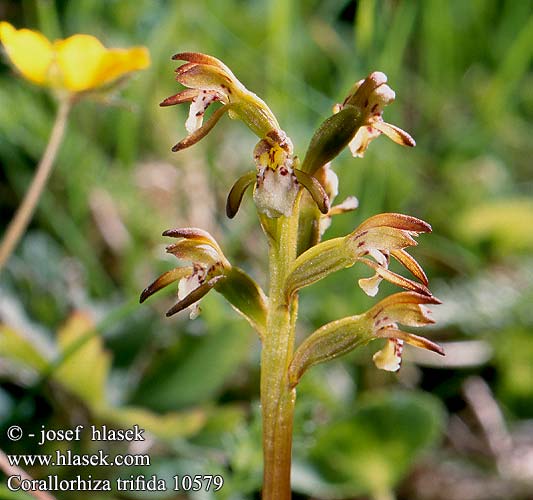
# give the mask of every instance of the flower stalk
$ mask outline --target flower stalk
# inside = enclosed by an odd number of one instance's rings
[[[37,167],[35,174],[22,202],[19,206],[13,218],[9,224],[0,245],[0,272],[1,272],[25,231],[34,213],[39,200],[46,185],[56,159],[61,144],[63,140],[69,114],[73,103],[71,98],[63,98],[60,101],[54,123],[49,140],[42,157]]]
[[[224,114],[244,122],[260,139],[252,154],[256,169],[243,174],[232,186],[227,200],[226,213],[230,219],[236,216],[246,190],[251,187],[260,223],[268,243],[269,263],[269,288],[267,297],[251,277],[231,264],[214,238],[198,229],[190,228],[165,231],[164,235],[182,238],[166,250],[192,265],[167,271],[143,291],[141,301],[171,283],[178,281],[178,302],[166,315],[188,308],[198,314],[198,301],[212,289],[223,295],[254,327],[262,341],[260,390],[263,430],[263,500],[290,500],[292,434],[297,385],[308,369],[378,339],[386,344],[372,358],[378,368],[394,372],[400,369],[404,343],[444,354],[440,346],[420,336],[400,330],[400,325],[419,327],[433,323],[428,306],[441,303],[429,292],[427,275],[406,249],[416,245],[419,234],[431,232],[431,226],[418,218],[395,213],[378,214],[359,224],[354,231],[343,237],[320,241],[333,216],[353,211],[359,203],[351,196],[339,205],[331,206],[338,191],[338,180],[329,163],[347,146],[356,157],[362,157],[369,144],[381,134],[404,146],[415,146],[414,140],[404,131],[382,120],[383,107],[394,100],[396,94],[386,85],[387,77],[376,71],[356,84],[346,99],[334,108],[335,113],[323,122],[313,137],[302,164],[295,155],[292,141],[280,127],[273,113],[262,100],[248,90],[222,62],[204,54],[180,53],[173,58],[188,61],[176,70],[178,82],[188,88],[162,101],[162,107],[191,102],[186,128],[189,135],[177,143],[172,150],[177,151],[195,144],[215,126]],[[337,320],[322,326],[296,346],[295,339],[299,290],[345,268],[360,264],[370,267],[374,274],[358,281],[362,291],[372,297],[376,295],[381,281],[386,280],[406,290],[383,299],[365,312]],[[405,277],[388,269],[392,257],[415,278]],[[203,123],[206,110],[210,105],[220,105],[207,120]],[[375,493],[376,498],[389,498],[389,491]]]
[[[296,392],[289,382],[289,368],[293,355],[295,335],[294,330],[298,306],[298,296],[288,298],[285,293],[285,279],[290,268],[296,257],[298,226],[298,211],[296,206],[292,215],[288,217],[280,217],[277,222],[279,239],[270,242],[269,257],[270,286],[269,291],[269,304],[266,335],[263,341],[261,360],[261,400],[263,423],[263,449],[264,461],[263,484],[263,500],[287,500],[291,498],[290,474],[293,418]]]

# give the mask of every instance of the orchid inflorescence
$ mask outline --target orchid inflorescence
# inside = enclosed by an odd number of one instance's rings
[[[352,197],[336,207],[331,207],[331,202],[337,193],[338,180],[329,163],[347,145],[355,157],[362,157],[372,140],[382,134],[405,146],[414,146],[415,142],[408,133],[382,120],[383,107],[395,100],[395,92],[386,84],[387,77],[378,71],[356,83],[343,103],[334,106],[334,114],[324,122],[315,134],[303,162],[299,162],[290,139],[280,127],[274,115],[265,102],[244,87],[227,66],[216,58],[198,53],[179,53],[172,59],[187,61],[176,70],[176,80],[188,88],[162,101],[161,107],[190,102],[190,109],[186,124],[189,135],[174,146],[173,150],[178,151],[193,145],[206,135],[225,113],[244,122],[260,139],[253,152],[253,158],[256,168],[240,177],[229,191],[226,210],[229,217],[235,216],[247,188],[254,184],[253,198],[264,226],[292,215],[297,203],[314,202],[313,220],[300,218],[300,222],[317,225],[321,228],[311,244],[299,245],[300,253],[291,265],[284,284],[287,300],[301,288],[319,280],[333,272],[360,262],[374,270],[374,276],[358,280],[360,287],[370,296],[377,295],[379,283],[384,279],[409,291],[408,295],[396,294],[374,307],[383,309],[393,307],[407,314],[415,305],[438,303],[427,288],[428,280],[420,265],[404,249],[417,244],[414,237],[431,230],[429,224],[413,217],[392,213],[381,214],[370,218],[345,237],[319,242],[321,235],[330,222],[330,216],[357,208],[357,199]],[[181,242],[168,247],[167,251],[190,262],[193,267],[180,267],[164,274],[143,292],[142,300],[173,281],[179,280],[178,295],[179,301],[168,313],[173,314],[187,307],[192,308],[191,318],[197,315],[199,299],[211,289],[220,289],[220,284],[237,279],[227,275],[231,266],[212,237],[199,229],[168,230],[164,235],[182,238]],[[428,341],[410,341],[409,333],[391,337],[392,326],[369,327],[363,332],[357,324],[365,321],[352,319],[343,328],[344,334],[369,341],[375,338],[390,338],[389,344],[373,358],[380,368],[396,371],[400,366],[402,341],[442,353],[442,349]],[[266,310],[268,302],[260,287],[248,276],[249,289],[254,289],[255,311]],[[336,338],[327,325],[309,337],[296,354],[295,359],[301,358],[315,336]],[[412,273],[416,281],[388,270],[391,256]],[[204,119],[207,108],[216,102],[222,104],[204,124]],[[433,322],[427,314],[421,314],[422,320],[408,325],[419,326]],[[246,317],[248,309],[241,305],[240,312]],[[335,357],[335,348],[331,345],[329,357]],[[239,271],[239,280],[247,274]],[[302,187],[306,195],[302,201]]]
[[[181,265],[163,274],[142,292],[141,301],[173,282],[178,281],[178,302],[168,311],[167,316],[189,307],[191,319],[198,315],[198,301],[212,289],[222,294],[230,303],[257,331],[262,342],[261,365],[261,403],[263,422],[264,475],[263,500],[289,500],[290,494],[292,424],[297,384],[310,367],[337,357],[376,339],[386,339],[385,346],[373,356],[374,365],[388,371],[398,371],[405,343],[443,354],[441,347],[425,338],[401,330],[401,326],[418,327],[433,323],[428,306],[440,303],[428,290],[428,280],[422,268],[406,249],[417,244],[415,237],[431,231],[429,224],[417,218],[396,213],[382,213],[365,220],[351,233],[343,237],[321,241],[334,216],[357,209],[358,201],[353,195],[338,205],[331,206],[338,192],[338,178],[331,166],[332,160],[347,146],[355,157],[363,156],[371,141],[383,134],[401,145],[414,146],[415,142],[408,133],[383,121],[383,108],[394,100],[395,94],[383,73],[373,72],[365,79],[357,82],[343,102],[334,106],[333,115],[326,119],[314,134],[302,162],[295,154],[294,145],[264,101],[245,88],[226,65],[213,57],[197,53],[179,53],[172,59],[186,61],[176,71],[176,80],[187,88],[161,102],[161,107],[190,102],[186,127],[188,135],[173,147],[175,152],[191,146],[207,135],[224,115],[243,121],[260,139],[253,151],[254,167],[237,179],[229,191],[226,206],[227,217],[235,217],[247,189],[253,186],[253,198],[269,249],[270,282],[268,296],[250,276],[230,263],[215,240],[207,232],[192,228],[165,231],[164,235],[179,238],[166,249],[180,260]],[[328,323],[311,334],[295,349],[295,331],[299,290],[335,272],[360,263],[374,271],[371,277],[359,279],[359,287],[370,296],[376,296],[381,282],[385,280],[406,290],[383,299],[366,312]],[[391,257],[409,271],[412,277],[406,277],[389,269]],[[221,104],[205,121],[207,108]]]

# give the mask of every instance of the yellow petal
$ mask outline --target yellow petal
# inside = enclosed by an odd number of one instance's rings
[[[133,71],[144,69],[150,65],[150,58],[148,50],[144,47],[134,47],[129,49],[108,49],[105,54],[94,80],[94,86],[101,86],[109,83]]]
[[[63,86],[67,89],[76,92],[87,90],[93,88],[103,60],[106,53],[106,48],[94,36],[79,34],[70,37],[64,40],[59,40],[55,42],[55,46],[57,61],[63,82]]]
[[[33,82],[39,84],[46,84],[48,72],[54,56],[51,42],[40,33],[26,29],[17,30],[10,24],[6,22],[0,22],[0,38],[11,61],[24,77]]]

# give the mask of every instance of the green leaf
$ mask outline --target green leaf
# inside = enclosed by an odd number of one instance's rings
[[[48,365],[48,362],[44,355],[36,348],[34,340],[19,332],[5,325],[0,325],[0,356],[22,364],[42,374]]]
[[[58,343],[62,354],[65,358],[53,375],[56,380],[83,400],[90,408],[97,409],[105,405],[105,387],[109,372],[111,360],[110,354],[104,350],[103,343],[101,337],[94,334],[94,325],[89,315],[82,312],[75,312],[58,332]]]
[[[218,393],[248,353],[252,336],[245,334],[246,326],[240,322],[226,320],[224,310],[208,295],[201,317],[207,323],[206,328],[210,333],[201,337],[182,337],[174,347],[166,350],[143,379],[134,400],[136,404],[145,405],[159,411],[168,411],[208,402]],[[200,320],[195,320],[200,325]]]
[[[353,495],[371,494],[375,495],[392,490],[408,471],[410,467],[423,450],[435,443],[443,431],[445,416],[441,403],[433,396],[419,392],[400,392],[375,395],[363,401],[352,417],[323,426],[311,454],[312,460],[328,482]]]
[[[205,410],[197,409],[180,412],[171,412],[161,415],[142,408],[131,407],[113,408],[108,407],[99,411],[98,415],[105,420],[109,420],[117,424],[122,428],[126,429],[136,425],[163,440],[181,437],[188,437],[195,434],[202,428],[206,421],[207,416]]]

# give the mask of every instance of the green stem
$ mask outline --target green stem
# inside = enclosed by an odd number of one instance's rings
[[[270,243],[269,257],[270,275],[269,309],[267,319],[267,330],[263,340],[261,367],[261,398],[263,421],[264,478],[262,496],[263,500],[289,500],[291,496],[290,480],[293,416],[296,392],[288,386],[288,368],[292,357],[294,345],[294,330],[297,307],[297,296],[289,304],[284,289],[284,283],[289,267],[296,257],[298,222],[298,203],[296,201],[293,216],[278,219],[278,237]]]
[[[69,99],[63,99],[60,103],[50,137],[48,143],[41,159],[37,167],[35,175],[22,202],[18,208],[5,233],[0,246],[0,273],[25,231],[31,219],[50,174],[65,132],[68,115],[73,102]]]

